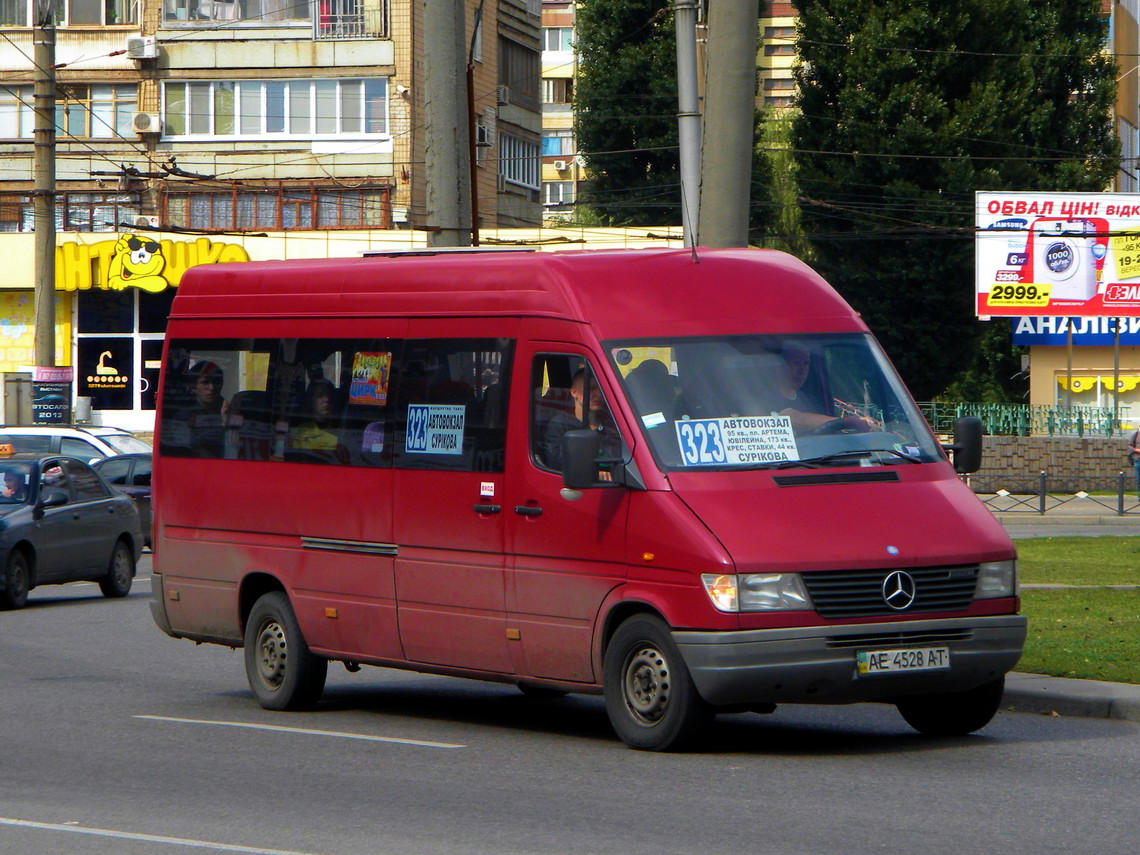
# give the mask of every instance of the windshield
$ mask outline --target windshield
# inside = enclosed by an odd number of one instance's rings
[[[9,461],[0,463],[0,505],[15,504],[23,504],[27,498],[31,481],[32,464],[24,462]]]
[[[110,446],[119,454],[136,453],[152,453],[152,446],[143,440],[128,434],[105,434],[98,437]]]
[[[864,333],[821,335],[762,335],[607,342],[607,351],[658,461],[670,469],[727,468],[782,468],[833,465],[903,465],[942,459],[934,438],[875,341]]]

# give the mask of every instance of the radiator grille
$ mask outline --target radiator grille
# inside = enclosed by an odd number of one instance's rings
[[[846,618],[963,610],[968,607],[974,596],[978,574],[978,565],[951,567],[909,569],[904,570],[914,579],[915,594],[913,604],[901,610],[891,608],[884,599],[883,586],[886,578],[896,568],[865,571],[831,571],[804,573],[802,577],[818,613],[825,618]]]

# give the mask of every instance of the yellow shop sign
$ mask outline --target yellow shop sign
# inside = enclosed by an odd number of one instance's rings
[[[250,261],[244,245],[216,242],[204,237],[188,240],[157,239],[149,235],[123,234],[114,239],[91,244],[65,243],[56,248],[56,290],[68,291],[96,289],[121,290],[131,287],[154,292],[177,286],[186,270],[196,265]]]

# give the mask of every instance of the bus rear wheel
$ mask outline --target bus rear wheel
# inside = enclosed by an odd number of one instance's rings
[[[327,674],[327,661],[310,653],[288,597],[282,592],[276,591],[264,595],[255,603],[247,621],[244,642],[244,659],[248,682],[260,707],[271,710],[286,711],[307,709],[316,704],[322,694]]]
[[[660,751],[678,750],[689,746],[713,716],[712,708],[699,696],[686,665],[665,624],[653,615],[637,615],[628,619],[618,628],[607,647],[604,663],[604,694],[608,716],[617,735],[631,748]]]

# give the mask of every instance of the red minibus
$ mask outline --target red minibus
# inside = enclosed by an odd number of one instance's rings
[[[1006,533],[955,472],[978,468],[981,427],[963,420],[949,460],[865,324],[825,281],[797,259],[775,251],[687,249],[557,252],[443,252],[195,267],[184,276],[173,304],[164,348],[154,466],[154,619],[170,636],[242,648],[252,693],[267,710],[300,709],[319,701],[329,660],[511,683],[530,694],[601,693],[617,736],[633,748],[664,750],[682,746],[717,712],[772,711],[780,703],[890,702],[921,733],[970,733],[991,721],[1024,641],[1014,548]]]

